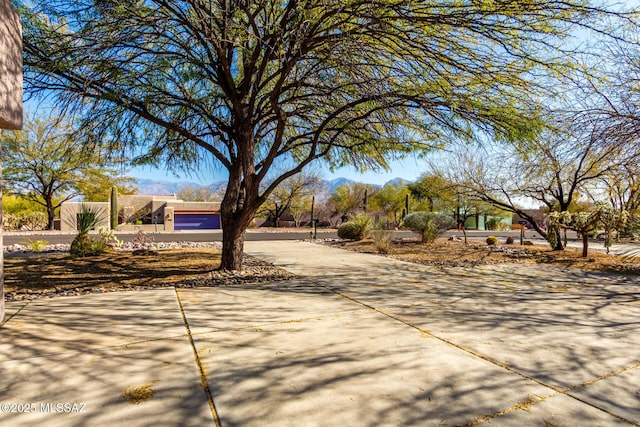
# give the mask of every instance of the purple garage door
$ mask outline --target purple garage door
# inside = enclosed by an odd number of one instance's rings
[[[220,214],[204,213],[183,213],[175,212],[174,217],[174,230],[190,230],[213,229],[220,229]]]

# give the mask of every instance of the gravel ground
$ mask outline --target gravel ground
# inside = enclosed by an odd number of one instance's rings
[[[30,290],[5,293],[5,301],[31,300],[59,296],[75,296],[93,293],[101,293],[132,290],[140,290],[167,287],[185,288],[229,286],[266,282],[290,280],[300,277],[272,264],[246,254],[243,259],[243,271],[212,271],[205,273],[200,277],[187,279],[181,281],[142,286],[127,285],[115,286],[111,284],[108,288],[94,287],[79,287],[67,289],[61,288],[53,288],[42,290]],[[9,256],[29,256],[69,250],[69,245],[48,245],[42,252],[34,252],[24,245],[14,245],[10,247],[5,247],[5,253]],[[178,242],[160,242],[149,245],[149,250],[165,249],[211,247],[220,248],[220,243]],[[130,251],[137,249],[135,245],[126,243],[117,250]]]

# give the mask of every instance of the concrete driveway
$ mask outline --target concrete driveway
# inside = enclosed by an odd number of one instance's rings
[[[516,425],[546,426],[609,425],[640,425],[640,284],[637,279],[544,266],[495,266],[470,269],[438,269],[301,242],[248,242],[246,251],[304,276],[301,280],[248,286],[189,289],[163,289],[38,300],[30,303],[8,303],[8,321],[0,330],[0,404],[0,425],[82,425],[367,426]],[[50,403],[83,404],[82,411],[51,411]]]

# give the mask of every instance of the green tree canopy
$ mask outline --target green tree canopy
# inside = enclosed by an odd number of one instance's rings
[[[83,195],[83,200],[87,202],[107,202],[110,198],[112,187],[117,187],[118,193],[124,195],[137,193],[136,179],[129,177],[120,175],[117,170],[103,166],[96,166],[95,164],[87,167],[86,176],[90,179],[83,179],[75,182],[75,188],[79,194]]]
[[[191,163],[205,156],[225,168],[230,176],[221,208],[223,231],[222,269],[240,269],[245,230],[258,209],[279,184],[317,159],[325,159],[332,167],[351,164],[361,169],[386,168],[389,156],[432,150],[446,137],[468,137],[480,132],[502,140],[530,136],[536,128],[537,94],[544,89],[543,73],[560,72],[568,60],[561,47],[575,24],[585,29],[604,22],[605,11],[584,0],[462,1],[393,1],[257,0],[253,1],[109,0],[34,0],[19,7],[23,20],[27,93],[54,91],[62,105],[84,117],[86,126],[96,133],[106,133],[138,154],[136,161]],[[294,165],[263,185],[274,165],[290,163]]]
[[[351,184],[342,184],[331,194],[330,198],[334,205],[336,214],[344,219],[355,216],[359,213],[364,211],[369,197],[372,197],[378,189],[374,185],[359,183],[353,183]]]
[[[56,209],[65,201],[82,194],[84,190],[91,190],[90,197],[107,199],[112,185],[129,182],[125,179],[117,177],[116,172],[108,167],[108,159],[92,149],[93,143],[84,138],[80,138],[71,130],[71,124],[62,117],[27,117],[23,131],[5,132],[2,136],[3,172],[6,187],[10,192],[21,195],[46,208],[49,229],[53,229]]]
[[[385,215],[387,220],[392,219],[394,222],[398,220],[398,214],[404,210],[406,198],[410,193],[406,185],[395,185],[391,183],[387,183],[380,189],[376,191],[371,199],[371,204]]]

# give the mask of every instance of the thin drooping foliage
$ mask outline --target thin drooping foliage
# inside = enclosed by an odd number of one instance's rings
[[[363,170],[387,167],[390,158],[439,148],[445,140],[483,133],[502,140],[526,138],[538,128],[536,95],[546,90],[544,76],[570,65],[563,48],[564,39],[575,26],[596,29],[610,14],[581,0],[464,2],[456,1],[199,0],[38,0],[22,5],[27,92],[56,96],[60,105],[84,118],[84,127],[96,135],[106,134],[138,162],[165,162],[174,168],[208,159],[228,172],[228,182],[221,208],[223,235],[222,269],[241,269],[245,230],[256,212],[278,185],[320,158],[334,168],[349,164]],[[270,172],[284,164],[291,165],[272,177]]]

